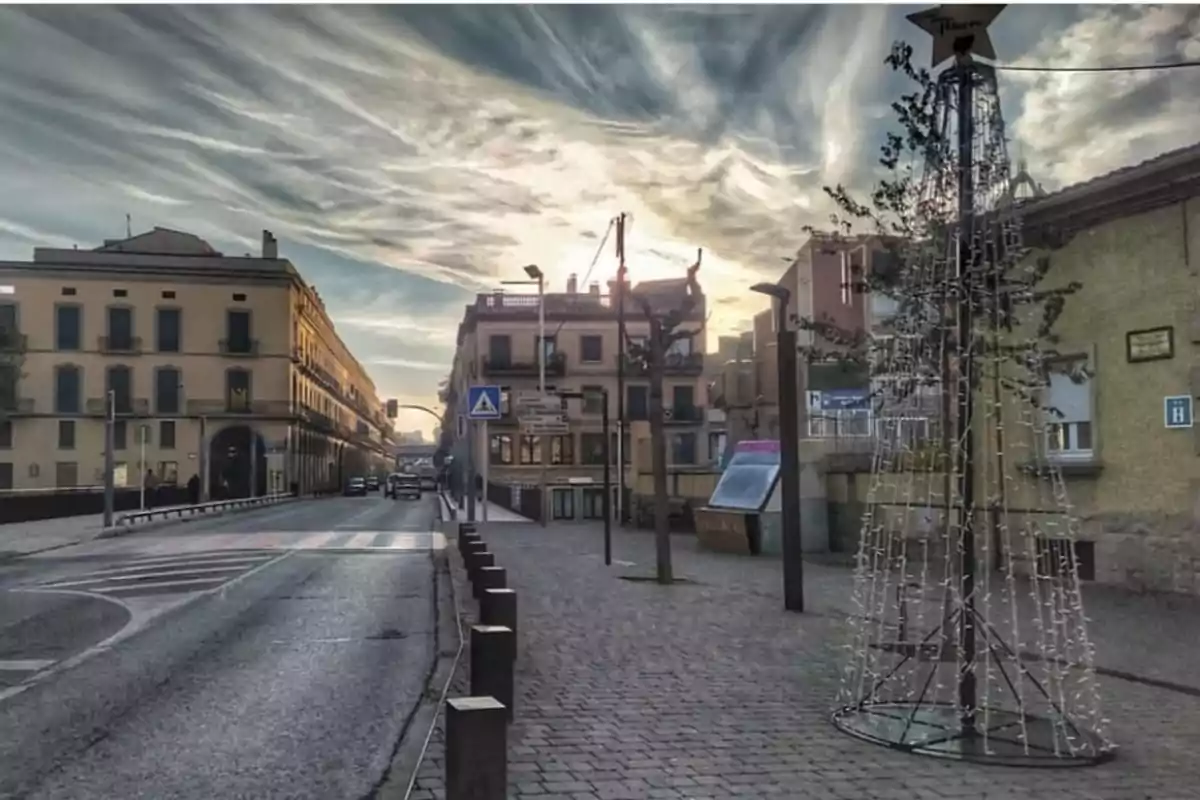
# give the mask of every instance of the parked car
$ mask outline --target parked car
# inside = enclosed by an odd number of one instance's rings
[[[366,487],[368,491],[378,491],[380,487],[380,482],[378,477],[374,476],[370,476],[366,478]]]
[[[366,496],[367,490],[366,481],[361,477],[351,477],[344,488],[344,496]]]
[[[405,473],[394,473],[388,478],[385,496],[390,496],[394,499],[405,497],[420,499],[421,495],[421,488],[420,481],[417,476]]]

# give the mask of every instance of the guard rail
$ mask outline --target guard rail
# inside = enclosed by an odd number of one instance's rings
[[[216,501],[191,505],[166,507],[126,513],[119,516],[114,523],[114,527],[128,526],[138,522],[169,518],[173,516],[179,518],[235,509],[269,505],[289,499],[293,499],[296,495],[290,493],[277,493],[260,496]]]

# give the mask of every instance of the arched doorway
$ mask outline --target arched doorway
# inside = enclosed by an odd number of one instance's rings
[[[246,497],[250,495],[251,468],[250,457],[253,442],[257,442],[257,461],[255,473],[256,495],[266,494],[267,480],[267,459],[263,439],[247,425],[235,425],[220,430],[211,440],[209,447],[210,481],[210,493],[213,500]]]

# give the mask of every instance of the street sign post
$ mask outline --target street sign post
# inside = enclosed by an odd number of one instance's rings
[[[469,387],[467,398],[467,416],[471,421],[481,423],[484,446],[481,481],[484,493],[482,504],[482,521],[487,522],[487,502],[488,468],[490,457],[490,443],[488,439],[487,421],[501,419],[501,394],[500,387],[495,385],[474,385]],[[468,490],[472,499],[475,495],[474,476],[472,473]],[[474,453],[474,437],[470,437],[471,443],[470,453]]]

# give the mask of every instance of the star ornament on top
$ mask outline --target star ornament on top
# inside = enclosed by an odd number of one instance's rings
[[[907,19],[934,37],[932,67],[936,67],[949,59],[974,54],[994,61],[996,56],[987,28],[1005,8],[1005,4],[982,4],[978,5],[942,5],[909,15]]]

